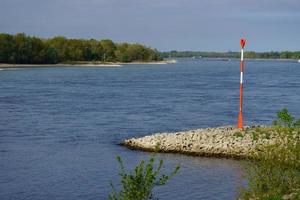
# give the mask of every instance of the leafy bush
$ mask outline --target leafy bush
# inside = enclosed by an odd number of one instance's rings
[[[118,192],[115,188],[113,184],[111,184],[112,190],[112,194],[109,195],[109,200],[140,200],[153,199],[153,194],[152,192],[154,187],[163,185],[167,183],[167,181],[177,173],[180,167],[177,165],[173,171],[169,175],[165,174],[160,175],[160,172],[163,165],[163,160],[160,160],[156,169],[154,166],[155,162],[155,158],[151,157],[146,163],[143,159],[135,168],[133,172],[126,172],[123,162],[121,157],[117,156],[117,160],[120,165],[121,186],[122,186],[121,190]]]
[[[239,137],[243,138],[244,137],[243,133],[242,133],[238,131],[233,134],[235,137]]]
[[[252,132],[252,139],[254,140],[258,140],[258,133],[256,132]]]
[[[283,109],[277,113],[277,117],[278,119],[273,121],[273,125],[275,126],[284,127],[293,128],[300,127],[300,118],[297,120],[295,120],[295,117],[294,117],[290,114],[286,108]]]

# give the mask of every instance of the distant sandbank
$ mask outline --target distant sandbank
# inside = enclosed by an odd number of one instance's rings
[[[48,64],[14,64],[0,63],[0,68],[28,68],[51,67],[71,67],[75,66],[88,67],[120,67],[123,65],[142,65],[140,64],[159,65],[171,63],[175,63],[174,62],[173,60],[162,60],[164,61],[160,61],[142,62],[130,62],[126,63],[122,62],[109,62],[105,63],[89,62],[76,62],[68,63]]]
[[[51,67],[64,67],[81,66],[86,67],[90,66],[103,67],[119,67],[122,65],[118,64],[0,64],[0,68],[30,68]]]

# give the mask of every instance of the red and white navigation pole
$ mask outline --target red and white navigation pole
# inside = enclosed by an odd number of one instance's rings
[[[244,63],[244,47],[246,43],[246,41],[243,37],[240,41],[241,49],[241,53],[240,70],[240,99],[239,110],[238,119],[238,123],[237,127],[239,128],[243,128],[243,121],[242,108],[243,104],[242,106],[243,100],[243,79]]]

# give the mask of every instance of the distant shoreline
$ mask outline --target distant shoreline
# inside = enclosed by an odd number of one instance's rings
[[[245,60],[251,60],[266,61],[296,61],[297,63],[298,59],[287,59],[273,58],[245,58]]]
[[[203,57],[199,58],[187,57],[172,57],[170,58],[177,59],[182,59],[186,58],[199,60],[203,59],[207,59],[207,60],[211,59],[216,60],[224,60],[222,59],[229,60],[239,60],[240,58],[224,57]],[[300,59],[288,59],[272,58],[246,58],[248,57],[244,58],[244,60],[248,60],[263,61],[296,61],[296,62]]]
[[[54,67],[72,67],[76,66],[81,67],[120,67],[124,65],[160,65],[176,63],[178,61],[175,59],[179,59],[184,58],[182,57],[180,58],[168,59],[160,61],[152,61],[146,62],[148,61],[142,62],[144,61],[128,62],[94,62],[76,61],[68,63],[47,64],[18,64],[0,63],[0,69],[19,68],[33,68]],[[267,59],[253,58],[245,58],[246,61],[292,61],[299,62],[299,60],[295,59],[277,59],[271,58]],[[230,59],[237,59],[238,61],[238,58],[217,58],[207,57],[203,57],[199,59],[215,59],[219,60],[226,59],[232,60]],[[185,57],[186,58],[192,58],[190,57]]]
[[[50,67],[72,67],[76,66],[85,67],[120,67],[123,65],[138,65],[142,64],[161,65],[165,64],[172,63],[172,62],[165,60],[161,61],[157,61],[141,62],[143,61],[135,62],[127,62],[129,63],[121,62],[109,62],[105,63],[89,62],[79,62],[51,64],[16,64],[0,63],[0,68],[31,68]]]

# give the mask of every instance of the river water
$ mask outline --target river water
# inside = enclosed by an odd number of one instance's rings
[[[180,59],[177,63],[164,65],[129,65],[121,67],[75,67],[39,68],[0,70],[0,196],[0,200],[17,199],[35,200],[44,199],[78,200],[83,199],[105,199],[111,190],[109,184],[112,180],[117,186],[119,167],[115,159],[116,154],[122,156],[126,167],[131,168],[142,159],[147,159],[151,154],[146,152],[134,151],[118,145],[123,139],[159,132],[179,131],[205,127],[236,124],[237,118],[239,91],[239,60],[228,61],[203,59]],[[156,158],[165,160],[163,171],[169,171],[177,164],[181,164],[181,171],[166,185],[154,190],[155,195],[161,199],[185,200],[192,199],[234,199],[237,195],[240,186],[244,184],[242,162],[229,159],[204,158],[173,154],[158,154]],[[247,61],[245,65],[244,82],[245,86],[244,97],[244,118],[246,124],[270,124],[279,109],[286,107],[296,116],[300,116],[300,64],[292,61]]]

